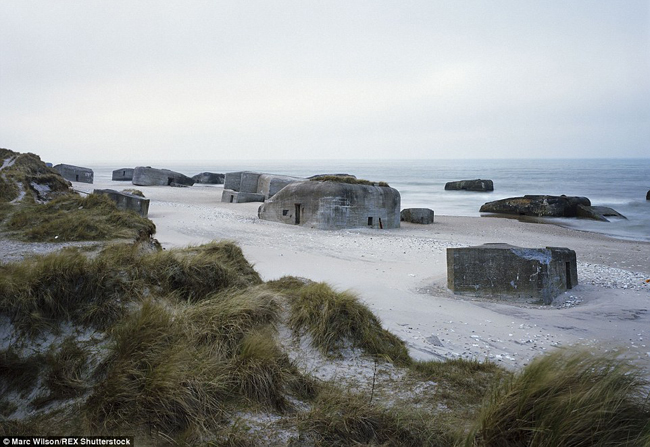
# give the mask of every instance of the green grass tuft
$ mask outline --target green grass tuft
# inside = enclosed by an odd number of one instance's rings
[[[577,446],[617,447],[650,446],[650,390],[640,371],[616,356],[596,356],[583,352],[564,352],[560,351],[536,359],[520,373],[502,385],[495,393],[480,415],[475,429],[467,441],[466,446]]]
[[[403,341],[382,327],[377,317],[350,292],[336,292],[325,283],[311,283],[298,288],[296,282],[285,280],[285,283],[290,283],[292,288],[288,290],[290,309],[289,325],[296,334],[309,334],[315,346],[325,354],[333,354],[348,346],[361,348],[369,355],[382,358],[400,365],[407,365],[411,361]],[[273,287],[282,287],[277,282]]]

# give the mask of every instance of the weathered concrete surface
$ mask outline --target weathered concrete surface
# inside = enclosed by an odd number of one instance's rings
[[[565,248],[552,247],[540,248],[524,248],[512,246],[508,244],[485,244],[481,246],[447,249],[447,274],[448,286],[455,294],[493,298],[534,299],[549,305],[555,297],[578,284],[576,257],[575,251]]]
[[[356,178],[356,176],[351,174],[340,173],[337,173],[333,174],[319,174],[308,177],[306,178],[309,180],[316,180],[329,177],[343,177]]]
[[[180,173],[165,169],[158,169],[147,166],[148,167],[139,166],[134,169],[132,184],[140,186],[190,186],[194,184],[194,180]]]
[[[576,217],[578,205],[591,206],[591,203],[587,197],[563,196],[535,195],[526,195],[522,197],[509,198],[488,202],[481,206],[480,212],[493,213],[499,213],[515,215],[524,215],[542,217]]]
[[[59,164],[52,167],[65,179],[71,181],[79,182],[88,183],[92,184],[94,180],[94,173],[92,169],[65,164]]]
[[[421,224],[432,224],[434,221],[434,211],[428,208],[409,208],[401,210],[400,216],[400,220],[407,222]]]
[[[192,178],[196,183],[205,184],[224,184],[225,174],[219,173],[203,172],[193,176]]]
[[[363,227],[381,229],[400,228],[400,206],[401,200],[399,192],[392,187],[351,184],[334,182],[308,181],[292,183],[286,186],[260,207],[258,213],[261,219],[296,225],[302,225],[320,229],[338,229]]]
[[[258,179],[258,183],[257,192],[264,195],[266,199],[273,197],[276,193],[289,184],[296,182],[307,181],[303,178],[270,174],[261,174]]]
[[[222,197],[221,202],[230,203],[237,203],[260,202],[264,202],[265,198],[264,194],[252,193],[248,193],[240,192],[228,189],[224,189],[222,193]]]
[[[445,183],[445,190],[462,190],[482,192],[494,191],[493,180],[473,179],[475,180],[465,180],[449,182]]]
[[[147,218],[150,200],[136,195],[125,192],[120,192],[110,189],[95,189],[92,193],[106,195],[114,201],[119,209],[130,211],[133,211]]]
[[[132,168],[122,168],[120,169],[114,170],[112,173],[112,180],[115,181],[132,181],[133,177],[134,169]]]
[[[611,208],[603,206],[590,206],[578,205],[577,210],[577,218],[585,218],[607,222],[610,220],[606,217],[615,217],[619,218],[626,219],[626,217]]]
[[[241,177],[244,171],[239,171],[235,172],[229,172],[225,174],[224,189],[227,189],[235,191],[239,191],[241,183]]]

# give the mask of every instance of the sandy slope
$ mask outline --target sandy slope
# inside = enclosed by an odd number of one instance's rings
[[[151,201],[149,217],[156,223],[158,240],[167,248],[223,239],[236,241],[266,281],[290,274],[327,282],[340,289],[353,289],[382,320],[386,327],[407,342],[414,357],[425,359],[456,356],[490,358],[512,367],[524,365],[538,353],[573,344],[583,344],[598,349],[620,348],[650,368],[650,285],[644,282],[650,278],[650,243],[616,240],[601,235],[577,231],[546,224],[526,223],[504,218],[474,218],[438,216],[434,225],[405,224],[398,230],[356,230],[324,231],[257,220],[257,204],[224,204],[220,202],[222,186],[194,186],[189,188],[139,187]],[[564,246],[576,250],[580,285],[557,299],[555,305],[544,307],[455,297],[446,288],[446,248],[481,244],[488,242],[503,242],[526,247]],[[94,188],[133,188],[128,182],[106,182],[93,185],[74,183],[76,189],[89,192]]]

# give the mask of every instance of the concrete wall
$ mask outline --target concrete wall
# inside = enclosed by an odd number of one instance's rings
[[[432,224],[434,221],[434,211],[428,208],[409,208],[401,211],[400,215],[401,217],[401,221],[420,224]]]
[[[549,305],[555,297],[578,284],[576,256],[574,251],[567,248],[552,247],[542,248],[522,248],[504,244],[486,244],[478,247],[451,248],[447,249],[447,273],[448,287],[456,294],[482,297],[535,299]]]
[[[123,169],[118,169],[113,171],[112,174],[112,180],[115,181],[132,181],[133,177],[134,169],[132,168],[121,168]]]
[[[224,189],[227,189],[235,191],[239,191],[241,183],[241,177],[244,171],[240,171],[236,172],[230,172],[225,174]]]
[[[133,211],[147,218],[150,200],[139,196],[110,189],[95,189],[92,193],[106,195],[116,202],[118,209]]]
[[[94,179],[94,173],[92,169],[70,165],[64,164],[58,164],[52,168],[58,171],[61,176],[67,180],[72,181],[79,182],[88,183],[92,184]]]
[[[262,219],[297,225],[303,225],[321,229],[365,228],[400,228],[400,195],[398,191],[389,187],[359,185],[331,182],[308,181],[288,184],[260,207],[258,215]]]
[[[263,194],[253,193],[245,193],[232,190],[228,189],[224,189],[222,193],[222,197],[221,202],[228,203],[237,203],[260,202],[264,202],[265,198]]]
[[[264,195],[268,199],[274,196],[276,193],[289,184],[296,182],[307,181],[304,179],[296,177],[278,175],[268,174],[262,174],[259,176],[258,183],[257,192]]]

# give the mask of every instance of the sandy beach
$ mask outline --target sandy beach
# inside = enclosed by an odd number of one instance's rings
[[[222,185],[196,186],[185,188],[159,187],[137,187],[151,200],[149,216],[157,226],[157,238],[164,248],[201,244],[213,240],[231,240],[237,242],[265,281],[291,275],[327,282],[339,290],[353,290],[380,318],[384,326],[407,342],[413,358],[430,359],[456,357],[490,359],[511,368],[525,366],[535,355],[564,346],[582,345],[594,350],[619,350],[650,369],[650,283],[650,243],[622,240],[547,224],[531,223],[505,218],[437,216],[433,225],[402,224],[401,229],[389,230],[358,229],[326,231],[259,220],[257,216],[258,203],[237,204],[221,203]],[[524,247],[566,246],[577,253],[579,285],[557,298],[551,307],[455,296],[446,288],[446,248],[477,245],[489,242],[501,242]],[[96,188],[122,189],[132,187],[130,183],[109,181],[92,185],[74,183],[75,190],[89,192]]]

